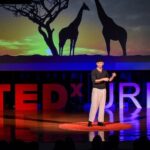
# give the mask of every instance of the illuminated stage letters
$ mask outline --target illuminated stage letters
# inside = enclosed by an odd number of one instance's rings
[[[40,93],[42,95],[41,99],[42,103],[42,110],[44,111],[59,110],[64,108],[67,102],[68,98],[68,94],[69,94],[67,90],[63,85],[53,83],[55,84],[43,84],[42,87],[42,91],[38,90],[38,84],[15,84],[14,87],[14,96],[10,101],[14,99],[15,99],[15,110],[18,111],[23,111],[27,110],[29,111],[33,111],[37,112],[38,110],[38,101]],[[10,84],[1,84],[0,87],[0,111],[2,111],[4,110],[4,106],[5,94],[6,94],[12,90],[12,85]],[[70,86],[72,89],[71,97],[82,96],[80,89],[82,86],[82,84],[77,84],[71,83]],[[55,100],[53,100],[53,93],[55,93]]]
[[[69,98],[75,97],[76,100],[78,97],[83,98],[85,97],[84,93],[81,92],[84,87],[84,83],[79,83],[73,84],[75,83],[70,83],[70,87],[68,88],[61,84],[57,83],[42,84],[40,89],[38,84],[33,84],[29,83],[31,84],[13,84],[15,85],[7,84],[0,84],[0,111],[3,111],[4,109],[5,94],[14,91],[14,97],[10,98],[10,102],[13,98],[15,102],[15,107],[14,107],[16,111],[20,111],[31,110],[37,112],[38,110],[39,98],[42,108],[39,108],[43,111],[59,110],[64,108]],[[139,84],[135,83],[127,82],[129,83],[119,83],[118,89],[115,89],[114,83],[110,83],[109,86],[108,93],[109,91],[109,100],[106,106],[106,108],[111,108],[114,104],[115,106],[114,96],[116,96],[114,90],[115,91],[119,92],[118,93],[117,101],[119,102],[119,107],[120,109],[124,108],[125,99],[128,103],[131,102],[135,105],[136,108],[142,108],[142,106],[139,100],[137,97],[141,92],[141,88]],[[146,89],[145,94],[147,99],[146,100],[146,108],[150,108],[150,82],[146,83]],[[134,89],[127,92],[126,92],[125,88],[132,89],[130,88]],[[41,97],[38,96],[41,95]]]
[[[120,103],[119,101],[120,106],[118,107],[123,108],[123,104],[124,98],[130,98],[137,108],[142,108],[138,101],[135,97],[140,93],[140,88],[138,84],[134,83],[120,83],[119,88],[119,99]],[[124,93],[124,88],[126,87],[134,87],[135,91],[134,93],[127,93],[129,94]]]
[[[127,98],[131,100],[134,104],[136,108],[142,108],[142,107],[139,101],[139,100],[135,97],[139,95],[141,91],[141,86],[140,88],[139,84],[135,83],[128,82],[130,83],[119,83],[119,90],[118,88],[119,96],[119,107],[120,109],[124,108],[124,99]],[[114,103],[114,83],[110,83],[109,86],[109,101],[106,105],[106,109],[107,108],[113,107],[112,106]],[[150,108],[150,83],[148,83],[146,84],[146,88],[147,90],[145,91],[145,95],[147,95],[146,104],[147,104],[146,107],[149,108]],[[130,93],[125,93],[124,89],[126,88],[134,88],[134,92]]]

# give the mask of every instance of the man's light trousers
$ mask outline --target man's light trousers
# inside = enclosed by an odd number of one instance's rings
[[[98,117],[98,122],[104,122],[104,113],[105,109],[106,97],[106,89],[100,89],[94,88],[92,89],[91,104],[89,116],[89,121],[94,122],[97,111],[99,108]]]

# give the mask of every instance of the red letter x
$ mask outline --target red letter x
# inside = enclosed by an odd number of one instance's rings
[[[73,87],[73,94],[72,92],[71,97],[79,96],[80,98],[82,95],[82,94],[80,90],[82,86],[82,83],[78,84],[77,85],[73,83],[74,84],[71,84],[72,89]]]

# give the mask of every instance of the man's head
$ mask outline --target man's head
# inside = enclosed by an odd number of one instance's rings
[[[96,64],[98,68],[102,68],[104,64],[104,63],[103,59],[98,59],[96,62]]]

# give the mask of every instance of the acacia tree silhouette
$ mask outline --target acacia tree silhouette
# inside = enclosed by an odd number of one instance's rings
[[[34,23],[36,23],[38,26],[38,30],[39,32],[43,37],[46,43],[50,49],[53,56],[57,56],[58,54],[57,50],[54,44],[53,37],[53,33],[54,29],[51,29],[50,24],[53,22],[60,12],[68,7],[69,0],[31,0],[33,1],[29,4],[1,4],[0,7],[12,12],[15,16],[22,16],[26,17]]]

